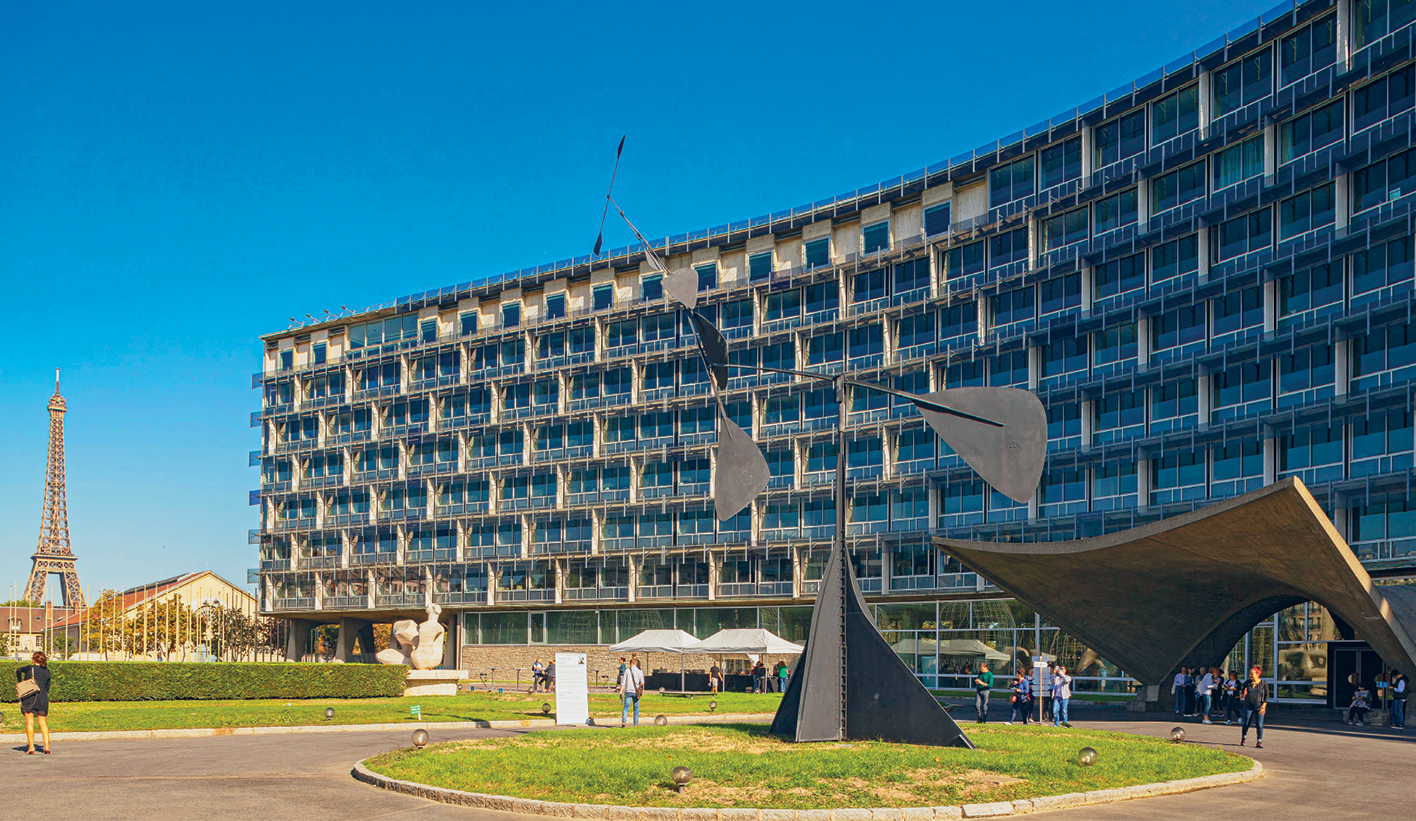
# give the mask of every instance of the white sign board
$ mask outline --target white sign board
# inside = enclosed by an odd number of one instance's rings
[[[558,725],[585,725],[589,718],[588,703],[588,683],[586,653],[555,653],[556,721]]]

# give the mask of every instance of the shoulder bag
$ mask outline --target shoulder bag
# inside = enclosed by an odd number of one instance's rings
[[[16,691],[17,699],[23,699],[39,692],[40,688],[34,678],[34,671],[31,667],[29,678],[18,682],[16,685]]]

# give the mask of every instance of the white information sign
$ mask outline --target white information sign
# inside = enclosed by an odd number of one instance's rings
[[[558,725],[585,725],[589,718],[588,703],[588,683],[586,654],[557,652],[555,655],[556,719]]]

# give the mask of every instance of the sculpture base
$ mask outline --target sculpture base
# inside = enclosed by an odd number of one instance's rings
[[[457,694],[459,681],[469,677],[465,670],[419,670],[413,669],[408,672],[405,681],[404,697],[438,696],[452,696]]]

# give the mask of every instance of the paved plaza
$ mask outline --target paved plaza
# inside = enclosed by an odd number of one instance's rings
[[[161,740],[87,741],[56,744],[54,756],[23,756],[23,744],[8,746],[0,781],[12,817],[58,819],[240,819],[285,817],[313,821],[328,819],[514,819],[522,816],[445,805],[386,791],[354,781],[348,772],[355,761],[408,743],[410,732],[303,734]],[[1196,816],[1234,818],[1337,819],[1408,816],[1416,793],[1416,732],[1395,735],[1383,728],[1352,728],[1333,720],[1315,721],[1304,714],[1286,716],[1280,710],[1266,736],[1266,749],[1245,751],[1264,763],[1269,775],[1257,782],[1194,793],[1042,814],[1031,817],[1189,819]],[[1077,726],[1160,735],[1176,723],[1171,717],[1140,717],[1115,709],[1077,709]],[[1238,731],[1235,727],[1197,725],[1186,723],[1187,737],[1198,742],[1237,745]],[[441,732],[431,727],[435,741],[503,735],[508,731],[480,730]]]

